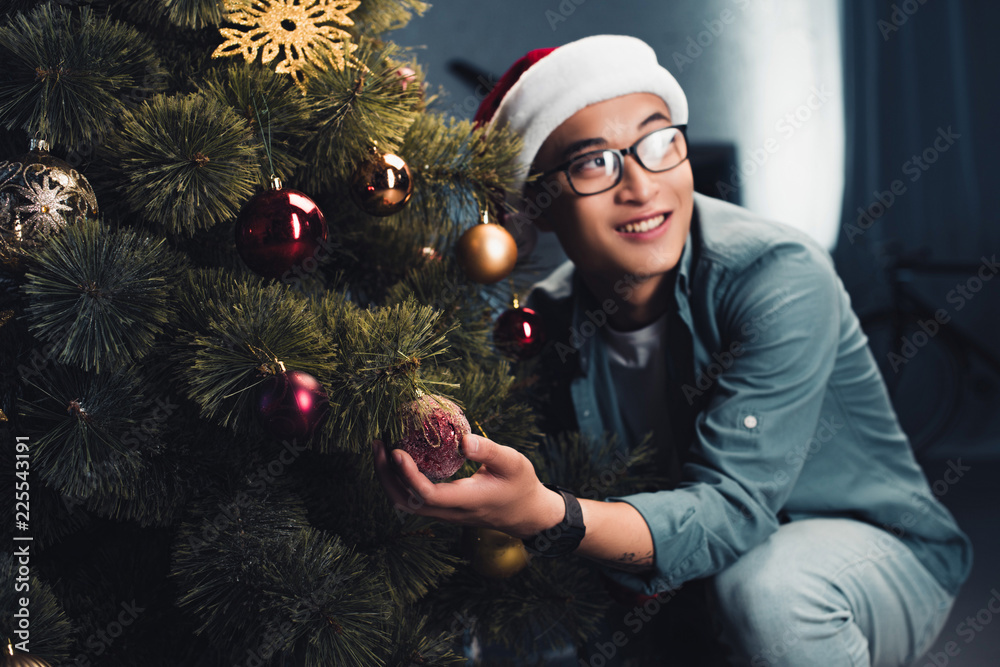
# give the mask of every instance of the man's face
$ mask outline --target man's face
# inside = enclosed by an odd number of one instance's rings
[[[566,254],[585,276],[611,285],[624,278],[643,279],[662,275],[676,267],[689,231],[693,208],[693,178],[689,160],[664,172],[651,173],[638,164],[632,154],[624,158],[621,182],[609,190],[589,196],[578,196],[570,187],[565,174],[560,172],[549,177],[557,180],[562,190],[536,222],[541,229],[555,232]],[[591,105],[574,114],[549,135],[536,155],[533,171],[544,171],[582,154],[604,148],[620,149],[628,147],[650,132],[671,125],[669,108],[659,96],[648,93],[634,93]]]

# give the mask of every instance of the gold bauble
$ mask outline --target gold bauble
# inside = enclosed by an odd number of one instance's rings
[[[403,159],[396,155],[373,150],[371,155],[358,166],[352,178],[350,191],[353,201],[366,213],[376,216],[386,216],[396,213],[404,207],[412,195],[413,182],[409,167]]]
[[[530,555],[525,548],[522,541],[500,531],[484,528],[472,528],[466,527],[463,534],[464,551],[474,571],[491,578],[507,578],[516,574],[525,568],[530,560]]]
[[[32,139],[30,151],[16,160],[0,162],[0,267],[20,273],[24,271],[23,258],[24,252],[43,247],[50,237],[60,232],[67,224],[75,224],[98,215],[97,199],[88,181],[70,165],[48,153],[46,142]]]
[[[482,284],[492,284],[506,278],[513,270],[517,260],[517,244],[512,235],[501,224],[484,223],[471,227],[460,238],[456,247],[458,263],[471,281]]]
[[[0,667],[50,667],[50,663],[35,655],[30,653],[24,653],[15,649],[8,643],[0,652]]]

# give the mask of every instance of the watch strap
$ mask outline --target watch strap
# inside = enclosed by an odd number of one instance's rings
[[[544,484],[545,487],[560,494],[564,500],[565,512],[563,519],[556,525],[524,540],[525,548],[535,556],[546,557],[556,557],[568,554],[577,548],[585,535],[585,528],[582,509],[578,500],[569,490],[552,484]]]

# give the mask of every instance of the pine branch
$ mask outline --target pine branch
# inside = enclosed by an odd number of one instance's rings
[[[97,371],[134,362],[149,349],[172,315],[172,307],[165,302],[183,260],[166,251],[164,242],[127,231],[111,231],[94,220],[68,228],[35,256],[24,291],[30,301],[26,310],[31,330],[39,340],[55,344],[59,362]]]
[[[224,0],[158,0],[165,9],[167,18],[175,25],[182,28],[197,29],[218,25],[224,20]]]
[[[189,517],[179,528],[174,542],[171,572],[181,590],[177,602],[180,608],[197,619],[195,632],[206,637],[233,660],[242,660],[248,648],[256,649],[269,626],[276,627],[285,621],[281,610],[261,611],[270,606],[266,573],[278,558],[287,565],[288,560],[281,557],[307,524],[301,505],[283,489],[272,484],[261,492],[255,491],[256,480],[222,479],[218,488],[191,503]]]
[[[389,594],[400,608],[413,603],[441,584],[453,573],[458,560],[451,552],[454,539],[453,530],[447,525],[394,509],[373,474],[374,467],[370,450],[360,454],[342,453],[322,455],[304,451],[302,463],[296,469],[296,487],[301,490],[313,526],[340,535],[369,558],[372,569],[382,573],[388,583]],[[344,511],[350,507],[357,511]]]
[[[250,127],[260,156],[261,182],[268,183],[270,172],[263,148],[265,137],[269,138],[276,174],[286,183],[305,162],[301,156],[302,137],[307,136],[312,114],[305,98],[291,77],[239,60],[212,69],[196,84],[203,93],[236,110]],[[263,125],[259,126],[258,117]]]
[[[337,183],[348,180],[362,160],[368,159],[374,145],[382,152],[392,152],[397,148],[415,117],[420,98],[419,82],[410,83],[404,91],[397,71],[402,65],[398,60],[399,48],[392,44],[375,44],[364,39],[345,65],[332,62],[327,55],[322,65],[307,70],[306,90],[309,101],[315,110],[315,128],[305,147],[306,166],[294,180],[315,192],[334,187]]]
[[[399,215],[401,225],[437,231],[436,248],[450,250],[461,234],[471,225],[480,222],[484,208],[490,206],[495,214],[498,206],[512,186],[520,140],[507,130],[493,131],[487,136],[483,130],[475,130],[470,122],[451,119],[425,112],[411,126],[399,151],[413,166],[414,193],[410,203]]]
[[[421,253],[417,262],[405,263],[401,257],[394,263],[390,263],[385,273],[394,274],[388,270],[394,265],[399,268],[407,269],[401,280],[389,289],[384,302],[388,305],[400,303],[409,298],[442,312],[437,324],[440,331],[447,331],[447,342],[454,356],[463,364],[493,363],[497,354],[489,342],[492,324],[488,310],[478,288],[467,280],[464,274],[450,255],[441,256],[435,251]]]
[[[202,95],[164,96],[160,95],[125,115],[121,132],[108,142],[109,156],[117,160],[117,170],[120,175],[119,192],[132,210],[156,228],[175,235],[189,235],[234,218],[259,183],[260,159],[249,125],[231,107]]]
[[[590,565],[579,559],[535,559],[522,571],[505,579],[490,579],[476,573],[470,568],[462,568],[450,581],[448,586],[438,589],[433,598],[432,613],[437,628],[453,627],[456,619],[471,627],[474,634],[487,644],[499,644],[515,650],[520,655],[560,646],[564,640],[560,628],[581,644],[596,635],[610,602],[606,591]]]
[[[85,499],[96,493],[116,493],[121,487],[129,487],[141,468],[140,452],[127,446],[122,439],[138,424],[137,417],[143,412],[144,399],[135,370],[127,367],[117,368],[105,373],[87,373],[75,368],[51,364],[42,376],[24,380],[28,388],[22,407],[24,426],[31,437],[33,466],[39,477],[67,497]]]
[[[0,28],[0,59],[5,65],[0,71],[0,123],[9,129],[23,129],[30,134],[40,130],[51,142],[73,147],[80,144],[97,142],[112,130],[114,121],[124,111],[126,95],[160,70],[154,54],[137,30],[108,18],[99,18],[88,8],[82,8],[76,16],[64,8],[46,2],[30,13],[14,15],[7,26]]]
[[[202,416],[243,435],[255,429],[254,388],[268,376],[278,372],[279,360],[288,369],[309,372],[325,385],[333,367],[336,345],[323,336],[317,321],[308,309],[304,298],[286,285],[268,284],[256,277],[235,278],[219,270],[193,271],[182,284],[179,295],[184,329],[176,341],[176,376],[183,384],[182,391],[201,407]]]
[[[383,663],[388,637],[388,623],[391,610],[383,579],[370,569],[366,559],[349,548],[337,536],[329,537],[308,528],[298,532],[278,554],[262,563],[262,585],[266,591],[261,615],[287,620],[280,627],[288,626],[280,651],[295,656],[294,664],[311,665],[337,665],[365,667]]]
[[[434,635],[430,629],[427,616],[405,618],[393,628],[393,636],[390,642],[392,653],[386,662],[387,667],[446,667],[450,665],[468,664],[466,658],[454,652],[460,642],[454,632],[444,632]]]
[[[638,445],[626,452],[614,435],[599,442],[591,442],[574,432],[545,439],[538,451],[540,463],[536,466],[545,480],[565,487],[584,497],[600,499],[669,487],[669,482],[658,467],[659,451],[649,435]]]
[[[19,625],[19,619],[26,617],[20,611],[23,606],[20,601],[30,592],[30,604],[27,617],[30,621],[30,652],[56,664],[68,658],[72,640],[73,626],[49,585],[37,576],[37,569],[32,567],[32,574],[26,578],[20,578],[19,564],[13,554],[18,551],[15,547],[0,554],[0,580],[7,582],[0,592],[0,634],[5,650],[7,638],[18,643],[17,629],[24,627]],[[28,588],[22,589],[14,582],[23,582]],[[15,543],[18,547],[31,544],[27,542]]]
[[[350,14],[355,23],[352,30],[355,34],[364,35],[379,35],[384,32],[403,28],[408,24],[414,14],[421,16],[432,5],[418,0],[365,0],[359,7]]]
[[[333,447],[357,452],[369,450],[371,440],[378,437],[393,442],[401,438],[401,426],[397,417],[400,407],[415,398],[418,389],[429,393],[442,393],[448,386],[422,377],[420,370],[425,363],[445,352],[445,333],[438,331],[436,320],[439,315],[432,309],[410,301],[395,306],[363,311],[345,301],[342,296],[332,294],[316,305],[325,334],[325,339],[339,350],[338,367],[329,387],[332,410],[325,429],[331,438],[322,451],[333,451]]]
[[[521,402],[514,389],[515,377],[510,374],[509,362],[499,359],[490,364],[476,364],[460,377],[460,388],[455,392],[466,407],[466,414],[474,429],[478,432],[477,424],[484,430],[489,438],[524,452],[535,449],[537,440],[541,435],[537,430],[535,415],[528,406]]]

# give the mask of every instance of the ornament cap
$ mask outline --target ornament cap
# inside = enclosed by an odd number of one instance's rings
[[[283,185],[281,179],[277,176],[272,174],[269,183],[270,187],[274,190],[278,190],[282,189]]]
[[[30,141],[30,151],[49,151],[49,146],[47,140],[39,138],[32,138]]]

